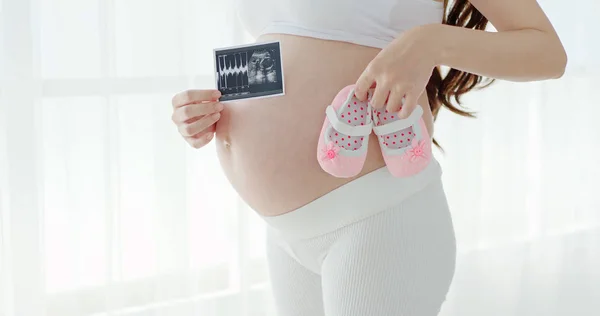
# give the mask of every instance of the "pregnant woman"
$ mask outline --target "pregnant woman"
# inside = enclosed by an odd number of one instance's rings
[[[520,81],[544,80],[562,77],[567,61],[565,51],[548,18],[535,0],[456,0],[451,3],[431,0],[323,0],[319,1],[237,0],[238,17],[259,42],[281,41],[286,96],[261,99],[246,99],[224,104],[219,102],[220,91],[209,89],[184,91],[173,97],[173,119],[184,139],[193,147],[201,148],[215,138],[218,157],[226,176],[239,194],[267,223],[268,258],[275,302],[280,316],[324,316],[438,315],[454,276],[456,247],[452,221],[441,180],[441,168],[433,157],[418,173],[408,176],[396,176],[389,171],[379,135],[367,135],[368,145],[360,172],[350,177],[336,177],[325,171],[317,158],[321,130],[328,117],[325,110],[345,87],[352,86],[350,100],[372,107],[374,120],[385,115],[406,119],[412,113],[421,113],[421,135],[428,138],[434,135],[433,123],[441,107],[463,116],[470,115],[457,107],[458,97],[484,83],[481,78]],[[488,20],[497,31],[485,30]]]

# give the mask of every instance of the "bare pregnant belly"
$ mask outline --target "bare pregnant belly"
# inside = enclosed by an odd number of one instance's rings
[[[216,129],[217,153],[222,167],[229,181],[244,201],[257,212],[266,216],[274,216],[291,211],[308,203],[353,179],[336,178],[324,172],[316,160],[317,141],[325,116],[325,108],[342,88],[355,82],[369,62],[375,57],[380,50],[353,44],[286,35],[270,35],[258,41],[280,40],[281,44],[285,79],[285,96],[251,100],[240,100],[227,103]],[[376,138],[372,135],[365,165],[359,177],[385,165]],[[430,126],[431,114],[424,94],[419,102],[425,105],[426,121]]]

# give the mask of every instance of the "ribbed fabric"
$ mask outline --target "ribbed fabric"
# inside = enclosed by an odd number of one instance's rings
[[[428,166],[422,171],[410,177],[400,178],[392,176],[385,166],[367,174],[338,188],[298,209],[278,216],[266,216],[262,217],[276,232],[287,240],[306,239],[325,234],[358,221],[394,206],[398,205],[407,198],[420,191],[432,182],[440,180],[442,173],[441,167],[436,159],[432,158]]]
[[[433,177],[426,186],[394,205],[374,211],[370,208],[364,211],[370,215],[323,234],[304,238],[282,234],[276,226],[268,226],[267,247],[271,281],[279,316],[431,316],[438,315],[454,275],[456,248],[453,225],[440,177]],[[346,212],[356,214],[357,210],[340,209],[332,205],[321,212],[331,212],[344,220]],[[359,177],[354,184],[361,182]]]

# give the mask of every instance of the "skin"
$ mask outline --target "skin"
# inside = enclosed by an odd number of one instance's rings
[[[219,90],[188,90],[175,95],[172,100],[173,109],[172,120],[176,125],[179,132],[188,144],[193,147],[198,149],[208,144],[214,137],[216,123],[219,121],[224,105],[217,101],[221,95]]]
[[[417,106],[422,106],[424,113],[423,117],[430,134],[433,135],[433,121],[424,89],[434,66],[443,65],[497,79],[513,81],[528,81],[558,78],[563,75],[567,60],[562,44],[544,13],[535,0],[471,0],[472,4],[489,19],[498,32],[477,31],[442,25],[425,25],[406,31],[383,50],[347,43],[289,35],[273,34],[260,37],[258,41],[281,40],[287,95],[280,97],[220,103],[218,90],[188,90],[173,96],[173,120],[185,140],[194,148],[202,148],[215,138],[217,152],[223,171],[238,194],[256,211],[265,216],[274,216],[294,210],[348,182],[385,165],[374,134],[369,144],[367,158],[362,172],[356,178],[344,179],[332,177],[321,169],[316,159],[317,141],[324,118],[324,110],[340,89],[349,84],[357,83],[357,97],[364,99],[368,88],[375,88],[373,106],[399,112],[399,116],[406,117]]]
[[[486,32],[444,25],[423,25],[404,33],[371,62],[357,81],[357,97],[365,101],[367,89],[375,87],[373,102],[374,108],[382,108],[388,100],[386,107],[388,111],[394,112],[399,111],[399,117],[407,117],[417,105],[417,99],[423,92],[429,79],[429,75],[435,66],[443,65],[487,77],[512,81],[530,81],[557,78],[562,77],[567,61],[567,57],[563,47],[552,25],[535,0],[505,0],[501,1],[483,0],[470,1],[494,26],[499,32]]]

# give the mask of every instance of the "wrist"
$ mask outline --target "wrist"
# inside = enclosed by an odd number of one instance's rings
[[[430,60],[432,61],[435,67],[444,65],[444,62],[453,49],[452,36],[447,34],[448,26],[441,24],[428,24],[426,25],[419,26],[413,29],[418,42],[421,43],[420,49],[428,55]]]

